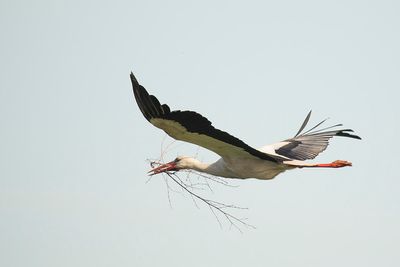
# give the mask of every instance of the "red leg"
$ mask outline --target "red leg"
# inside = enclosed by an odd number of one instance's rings
[[[329,163],[317,164],[309,166],[308,167],[317,167],[334,168],[339,168],[347,166],[352,166],[352,163],[347,161],[341,160],[336,160],[335,162]],[[304,166],[306,167],[308,166]]]

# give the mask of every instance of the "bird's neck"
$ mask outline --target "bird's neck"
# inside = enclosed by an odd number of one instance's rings
[[[219,160],[211,164],[205,163],[198,161],[195,162],[191,167],[193,170],[201,172],[210,174],[215,176],[230,177],[232,176],[230,175],[228,175],[224,162],[221,160]]]
[[[187,168],[190,169],[201,172],[208,172],[208,170],[211,164],[204,163],[199,161],[196,159],[191,159],[190,163],[188,164]]]

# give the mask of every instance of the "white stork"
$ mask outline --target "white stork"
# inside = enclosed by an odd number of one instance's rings
[[[217,176],[229,178],[246,178],[271,179],[280,173],[290,169],[308,167],[338,168],[353,165],[349,162],[341,160],[323,164],[308,163],[304,160],[313,159],[329,145],[328,141],[334,136],[341,136],[358,139],[362,139],[358,136],[350,133],[354,130],[348,129],[331,130],[335,127],[343,125],[339,124],[323,129],[317,129],[324,121],[304,132],[303,131],[309,121],[311,110],[308,114],[296,135],[281,142],[265,146],[259,149],[253,148],[237,138],[221,130],[214,128],[209,120],[196,112],[179,110],[171,111],[167,104],[161,104],[154,95],[149,95],[145,88],[139,84],[132,72],[130,76],[136,101],[144,116],[150,123],[164,131],[170,136],[175,139],[192,143],[208,149],[222,157],[214,163],[208,164],[191,157],[181,156],[170,162],[162,165],[149,171],[150,175],[171,171],[178,171],[184,169],[189,169]]]

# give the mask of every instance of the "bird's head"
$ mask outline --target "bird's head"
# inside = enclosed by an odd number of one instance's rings
[[[172,171],[178,171],[184,169],[191,169],[198,161],[195,159],[191,157],[183,156],[179,156],[174,160],[165,164],[163,164],[149,171],[149,175],[153,175],[165,172]]]

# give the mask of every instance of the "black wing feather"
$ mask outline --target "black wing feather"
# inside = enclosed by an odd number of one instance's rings
[[[282,161],[285,159],[265,153],[264,153],[249,146],[239,139],[225,132],[213,127],[211,122],[208,119],[197,113],[192,111],[184,111],[176,110],[171,112],[169,107],[165,104],[161,105],[156,97],[148,94],[144,87],[140,85],[133,74],[132,72],[130,75],[136,101],[142,113],[147,120],[151,123],[151,119],[162,119],[177,122],[185,128],[189,132],[208,136],[223,142],[242,149],[252,155],[261,159],[276,162]]]

